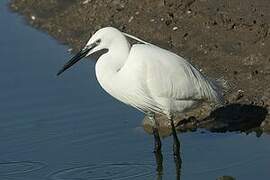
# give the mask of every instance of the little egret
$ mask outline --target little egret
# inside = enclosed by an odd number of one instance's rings
[[[171,124],[174,143],[173,149],[175,155],[180,146],[175,129],[173,118],[176,113],[182,113],[190,109],[204,101],[211,101],[217,103],[222,103],[222,88],[219,83],[206,77],[198,70],[183,58],[169,51],[144,41],[131,35],[124,33],[113,27],[106,27],[97,31],[90,39],[84,48],[69,61],[64,66],[57,74],[58,76],[81,59],[97,52],[103,51],[96,63],[95,68],[97,80],[105,91],[123,103],[130,105],[147,114],[149,118],[153,123],[153,132],[155,139],[155,152],[161,150],[161,143],[158,131],[158,123],[155,118],[155,114],[165,114],[169,119]],[[131,45],[128,41],[127,37],[137,41],[140,43]]]

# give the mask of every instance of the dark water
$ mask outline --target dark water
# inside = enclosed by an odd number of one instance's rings
[[[152,152],[153,138],[142,131],[141,124],[143,115],[137,111],[118,102],[104,92],[97,83],[94,72],[94,62],[88,61],[82,62],[58,79],[55,75],[64,62],[71,58],[67,51],[67,47],[60,45],[47,35],[26,25],[21,17],[8,11],[7,6],[7,1],[0,1],[0,8],[0,55],[0,173],[0,180],[40,180],[45,179],[60,180],[83,179],[96,180],[127,179],[162,179],[155,174],[156,163]],[[269,167],[270,163],[270,145],[269,136],[263,134],[259,139],[254,134],[248,135],[233,133],[220,134],[195,132],[180,135],[182,150],[181,154],[183,162],[181,172],[181,179],[187,180],[202,179],[209,180],[224,175],[230,175],[238,179],[269,179],[270,175]],[[172,137],[163,140],[164,170],[163,179],[167,180],[176,179],[175,168],[172,153]]]

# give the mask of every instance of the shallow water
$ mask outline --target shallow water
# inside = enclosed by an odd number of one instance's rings
[[[113,99],[101,89],[96,80],[94,70],[94,61],[88,60],[80,63],[60,77],[56,77],[56,73],[63,64],[72,56],[67,53],[67,47],[59,44],[49,36],[26,25],[22,18],[8,11],[7,1],[0,1],[0,8],[1,35],[0,42],[1,63],[0,70],[0,179],[17,180],[36,180],[49,179],[56,180],[79,179],[103,180],[116,179],[163,179],[168,180],[177,178],[172,153],[172,137],[163,140],[164,171],[163,177],[159,177],[156,172],[156,165],[153,151],[153,138],[145,133],[141,128],[142,114],[135,110]],[[269,151],[270,143],[268,135],[262,135],[259,139],[253,134],[247,135],[236,133],[228,133],[224,134],[195,132],[180,134],[181,144],[181,154],[183,162],[181,172],[181,179],[187,180],[202,179],[210,180],[225,175],[230,175],[238,179],[268,179],[270,175],[269,167],[270,161]]]

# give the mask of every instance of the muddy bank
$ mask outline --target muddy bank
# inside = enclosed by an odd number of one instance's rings
[[[184,129],[192,123],[191,129],[201,128],[240,131],[259,130],[270,131],[270,119],[269,115],[270,103],[270,12],[270,5],[268,0],[236,0],[232,1],[226,0],[151,0],[134,1],[120,0],[82,0],[78,1],[70,0],[22,0],[11,0],[10,7],[15,11],[25,16],[28,23],[37,28],[46,32],[63,43],[68,45],[76,51],[85,44],[87,39],[98,29],[105,26],[113,26],[148,41],[175,52],[186,58],[210,77],[218,78],[222,77],[230,84],[230,91],[226,93],[227,106],[217,110],[209,116],[211,107],[207,106],[190,113],[196,120],[178,126],[179,130]],[[233,125],[241,123],[237,128]],[[243,127],[242,123],[247,126]]]

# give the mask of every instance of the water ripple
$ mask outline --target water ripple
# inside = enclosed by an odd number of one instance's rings
[[[69,180],[73,179],[86,180],[116,180],[114,179],[121,180],[138,178],[150,176],[154,174],[153,169],[154,169],[152,165],[150,164],[141,164],[121,163],[114,163],[110,164],[104,164],[96,165],[98,164],[93,165],[83,166],[60,170],[56,172],[49,175],[49,179],[54,180]]]
[[[28,174],[34,171],[40,170],[41,169],[47,166],[46,165],[46,164],[40,162],[24,161],[20,161],[16,162],[15,161],[11,162],[0,162],[0,177],[5,176],[20,174]]]

